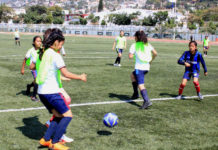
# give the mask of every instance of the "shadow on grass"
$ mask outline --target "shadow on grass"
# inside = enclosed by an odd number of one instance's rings
[[[117,94],[113,93],[109,93],[109,97],[112,98],[117,98],[123,101],[131,100],[131,98],[129,96],[125,95]],[[139,107],[141,107],[141,105],[140,105],[135,102],[129,102],[129,104]]]
[[[104,130],[100,131],[98,131],[97,134],[101,136],[108,136],[112,135],[112,132]]]
[[[17,95],[21,95],[21,94],[25,96],[32,96],[33,94],[33,92],[29,92],[31,93],[27,95],[26,90],[23,90],[15,94]]]
[[[178,95],[166,93],[160,93],[160,96],[167,96],[174,97],[178,96]]]
[[[28,138],[38,140],[43,137],[44,133],[46,130],[45,124],[44,126],[40,121],[39,123],[38,116],[33,116],[35,117],[23,118],[23,120],[24,126],[19,127],[15,128],[23,133],[22,134],[28,137]]]
[[[114,64],[108,63],[105,65],[110,66],[114,66]]]

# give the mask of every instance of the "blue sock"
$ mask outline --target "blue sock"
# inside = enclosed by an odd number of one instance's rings
[[[45,141],[49,141],[50,140],[52,135],[54,134],[57,128],[57,126],[61,118],[59,118],[55,117],[51,123],[44,136]]]
[[[63,117],[57,126],[56,131],[54,137],[52,141],[53,145],[55,143],[58,143],[63,134],[66,132],[66,129],[68,125],[72,119],[72,117],[64,117],[64,119]]]
[[[145,102],[150,102],[147,92],[146,88],[145,90],[144,88],[142,91],[141,89],[141,94]]]

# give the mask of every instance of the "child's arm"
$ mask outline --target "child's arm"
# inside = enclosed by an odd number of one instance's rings
[[[125,50],[127,47],[127,40],[125,40]]]
[[[178,64],[183,65],[185,65],[185,67],[191,67],[191,64],[186,62],[185,60],[186,54],[186,52],[184,52],[182,56],[179,58],[178,63]]]
[[[36,65],[32,62],[29,68],[31,70],[35,70],[36,69]]]
[[[69,81],[72,80],[61,75],[61,80],[65,81]]]
[[[24,75],[24,74],[25,68],[24,70],[26,62],[26,60],[28,59],[24,58],[21,69],[21,74]]]
[[[83,73],[84,74],[78,75],[74,74],[70,72],[65,68],[67,67],[64,67],[60,69],[61,72],[64,77],[71,79],[80,80],[86,82],[87,80],[87,75]]]
[[[200,53],[199,57],[202,65],[204,69],[204,73],[206,77],[208,73],[207,74],[207,69],[206,64],[201,54]]]
[[[150,65],[154,59],[155,59],[157,55],[157,52],[154,48],[152,51],[152,60],[150,61]]]

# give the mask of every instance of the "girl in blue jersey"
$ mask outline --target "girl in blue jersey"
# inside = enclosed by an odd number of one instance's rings
[[[26,55],[23,61],[21,70],[21,74],[24,75],[25,67],[25,65],[29,65],[28,66],[32,63],[31,58],[36,56],[37,54],[37,52],[41,46],[42,42],[42,40],[40,36],[35,36],[33,39],[33,47],[27,51]],[[34,69],[35,70],[31,70],[32,76],[33,74],[34,81],[30,84],[27,85],[27,87],[26,94],[29,95],[30,93],[31,86],[32,87],[34,87],[33,94],[31,97],[32,100],[34,101],[38,101],[37,96],[36,98],[38,86],[35,82],[35,81],[37,74],[36,70]]]
[[[142,109],[146,109],[150,106],[152,105],[152,104],[149,99],[147,92],[147,90],[144,85],[144,76],[148,73],[150,69],[150,65],[157,55],[157,53],[156,51],[150,43],[148,43],[148,40],[144,32],[142,31],[137,31],[135,34],[135,39],[136,43],[132,44],[132,45],[130,48],[129,57],[130,59],[134,57],[135,55],[135,70],[131,75],[132,84],[134,92],[132,98],[133,99],[135,99],[139,97],[138,92],[138,87],[144,100],[144,102],[141,108]]]
[[[180,85],[179,91],[179,95],[175,98],[180,99],[182,99],[182,96],[183,90],[187,83],[187,81],[193,78],[193,82],[195,86],[197,94],[200,100],[204,99],[200,92],[200,87],[198,79],[199,79],[200,67],[200,63],[201,63],[204,69],[204,75],[207,76],[207,68],[204,60],[201,53],[197,50],[197,42],[195,41],[191,41],[189,44],[189,51],[185,51],[178,61],[178,64],[183,65],[185,65],[185,71],[182,82]]]
[[[60,50],[64,43],[65,39],[61,32],[57,30],[49,35],[47,39],[43,43],[45,52],[39,54],[39,59],[41,59],[40,65],[39,65],[37,78],[36,80],[39,86],[38,91],[39,96],[41,101],[49,111],[51,113],[55,116],[46,132],[44,136],[40,141],[40,144],[48,147],[55,150],[68,150],[69,148],[62,144],[58,142],[62,136],[66,131],[66,129],[72,118],[72,113],[70,109],[64,101],[62,96],[60,93],[60,74],[67,78],[72,79],[82,80],[82,81],[86,82],[86,74],[77,75],[72,73],[67,70],[64,62],[60,54],[56,52]]]

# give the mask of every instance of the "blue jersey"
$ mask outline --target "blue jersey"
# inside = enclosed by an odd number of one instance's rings
[[[178,61],[178,64],[184,65],[185,63],[186,62],[192,65],[190,66],[192,67],[185,67],[185,72],[188,73],[199,73],[200,71],[200,61],[204,69],[204,72],[207,72],[207,68],[204,60],[201,53],[198,51],[197,50],[195,54],[191,54],[190,51],[185,51]]]

